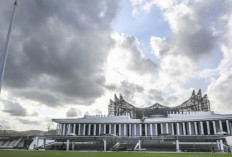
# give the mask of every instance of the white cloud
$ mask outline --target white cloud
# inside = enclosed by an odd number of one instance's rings
[[[208,89],[207,91],[211,101],[211,105],[214,106],[215,110],[219,112],[226,112],[230,109],[229,106],[231,103],[230,97],[228,93],[231,93],[231,71],[230,73],[232,60],[231,55],[232,41],[231,43],[232,35],[231,2],[227,1],[220,1],[214,0],[210,1],[194,0],[196,1],[184,0],[180,1],[170,0],[164,1],[153,0],[149,1],[136,1],[131,4],[137,10],[137,14],[142,12],[149,13],[153,6],[157,7],[161,10],[164,20],[168,22],[171,33],[170,36],[164,37],[152,36],[150,40],[150,44],[153,50],[154,55],[158,58],[159,66],[159,74],[155,85],[160,89],[169,91],[170,89],[169,95],[181,98],[187,91],[183,86],[192,78],[196,78],[205,79],[208,84]],[[199,63],[215,62],[210,60],[212,55],[216,55],[221,52],[215,51],[216,46],[221,46],[221,51],[223,54],[223,58],[217,68],[211,69],[202,69],[201,64]],[[228,108],[227,111],[221,107],[223,105]]]
[[[110,52],[107,60],[106,69],[106,82],[109,84],[114,83],[119,84],[124,80],[129,80],[130,83],[141,84],[145,84],[140,80],[144,78],[148,79],[152,76],[151,75],[157,71],[157,67],[156,63],[155,63],[145,56],[139,47],[140,45],[139,41],[133,36],[129,36],[125,34],[120,34],[116,33],[112,35],[115,42],[115,46]]]
[[[156,55],[159,59],[161,54],[163,50],[164,51],[165,51],[164,48],[169,49],[169,46],[166,38],[163,38],[152,36],[150,40],[150,44],[153,50],[155,55]]]
[[[232,17],[231,13],[232,9],[231,4],[226,4],[229,2],[226,2],[224,7],[226,7],[226,13],[222,15],[221,19],[224,24],[225,24],[223,28],[222,26],[223,34],[223,39],[221,42],[221,50],[223,54],[223,58],[220,63],[218,67],[215,69],[207,69],[207,71],[213,71],[214,73],[217,72],[217,73],[216,77],[215,75],[211,76],[212,77],[210,85],[208,87],[207,91],[209,95],[209,97],[211,101],[211,106],[217,111],[221,113],[231,113],[232,106],[231,108],[232,101],[231,97],[232,89],[232,70],[231,72],[232,66],[232,50],[231,52],[232,46]]]
[[[157,64],[152,61],[146,57],[140,48],[140,42],[134,36],[130,36],[125,34],[120,34],[116,33],[112,35],[115,42],[115,46],[110,52],[107,61],[105,72],[106,80],[106,84],[110,86],[110,85],[114,85],[115,88],[112,91],[111,97],[113,96],[113,92],[122,93],[128,101],[135,103],[139,106],[143,105],[148,105],[144,97],[148,98],[147,92],[152,86],[152,82],[156,79],[157,71]],[[141,92],[144,88],[146,91]]]
[[[82,113],[79,109],[74,108],[70,108],[66,113],[66,116],[69,117],[79,117],[83,114]]]
[[[174,5],[177,1],[178,0],[148,0],[150,1],[142,0],[131,0],[131,5],[132,3],[133,8],[132,12],[136,12],[136,14],[139,14],[139,12],[144,11],[145,13],[149,13],[153,6],[156,5],[160,7],[160,9],[168,9]],[[135,10],[137,11],[134,11]]]
[[[27,111],[26,108],[22,107],[22,105],[18,102],[17,102],[10,100],[11,101],[7,100],[9,101],[3,101],[4,107],[3,112],[9,113],[11,116],[25,116],[27,115]]]

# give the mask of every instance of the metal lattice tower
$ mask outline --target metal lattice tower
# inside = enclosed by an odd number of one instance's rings
[[[136,118],[149,117],[155,115],[167,116],[167,113],[176,112],[183,112],[202,111],[210,111],[210,102],[208,98],[206,93],[202,98],[202,94],[200,89],[197,94],[195,94],[195,90],[193,90],[191,97],[180,105],[175,107],[169,107],[161,105],[157,103],[149,107],[145,108],[139,108],[125,101],[122,95],[120,93],[119,97],[119,99],[115,93],[114,100],[115,101],[111,100],[110,101],[108,108],[108,114],[111,116],[117,116],[129,114],[131,118]]]

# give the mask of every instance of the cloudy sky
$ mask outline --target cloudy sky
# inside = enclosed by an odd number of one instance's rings
[[[20,0],[16,12],[15,20],[10,43],[0,103],[0,125],[6,129],[25,130],[33,129],[46,130],[48,124],[55,128],[55,124],[51,122],[51,118],[76,118],[84,115],[107,114],[109,99],[114,99],[114,93],[121,93],[127,101],[138,107],[147,107],[157,102],[163,105],[172,106],[178,105],[190,97],[192,90],[202,89],[203,94],[207,93],[211,103],[211,108],[218,113],[232,113],[232,12],[232,1],[225,0],[139,0],[31,0]],[[13,7],[13,0],[0,0],[0,52],[2,53]]]

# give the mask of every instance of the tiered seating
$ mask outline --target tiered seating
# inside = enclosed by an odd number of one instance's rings
[[[6,146],[13,146],[16,141],[17,140],[12,140],[14,141],[9,141],[8,145]]]
[[[18,145],[22,138],[19,138],[18,141],[17,139],[13,145],[15,147]]]
[[[2,146],[4,146],[5,147],[6,145],[7,147],[10,141],[6,141]]]

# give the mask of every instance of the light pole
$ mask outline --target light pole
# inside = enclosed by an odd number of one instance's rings
[[[0,58],[0,93],[1,91],[3,80],[5,68],[7,57],[8,50],[10,39],[11,32],[14,21],[15,11],[17,4],[17,0],[15,0],[13,9],[13,13],[12,14],[10,23],[6,39],[6,41],[5,45],[4,50]]]

